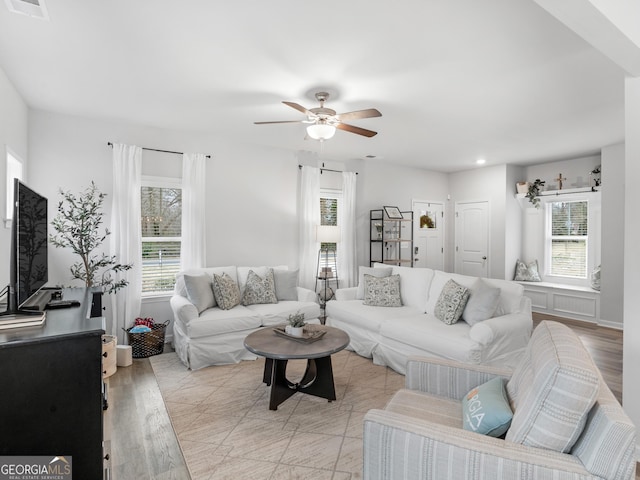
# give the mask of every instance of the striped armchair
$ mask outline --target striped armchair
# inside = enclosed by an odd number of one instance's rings
[[[536,328],[520,363],[513,372],[499,368],[465,364],[439,359],[411,357],[407,363],[406,388],[396,393],[384,410],[370,410],[364,418],[363,457],[363,471],[365,480],[462,479],[515,479],[584,480],[588,479],[631,480],[635,478],[635,428],[607,386],[576,334],[561,323],[544,321]],[[507,378],[507,392],[514,415],[505,438],[494,438],[463,429],[462,398],[471,390],[495,377]]]

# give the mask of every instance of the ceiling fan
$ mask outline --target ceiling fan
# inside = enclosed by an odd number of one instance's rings
[[[253,122],[257,124],[298,123],[304,123],[309,124],[307,131],[308,136],[314,139],[322,141],[329,139],[335,134],[335,130],[338,129],[352,133],[368,137],[376,136],[377,132],[348,124],[344,123],[344,120],[355,120],[365,118],[380,117],[381,113],[376,109],[373,108],[337,114],[335,110],[324,107],[324,103],[329,97],[329,93],[325,92],[316,92],[315,97],[320,104],[320,107],[308,109],[294,102],[283,101],[283,103],[301,112],[307,116],[307,119],[298,121],[275,121]]]

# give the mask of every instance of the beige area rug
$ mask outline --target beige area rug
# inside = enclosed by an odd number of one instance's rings
[[[264,358],[233,365],[210,367],[193,372],[186,369],[173,352],[150,358],[166,406],[193,480],[287,480],[291,479],[345,480],[362,478],[362,423],[365,413],[372,408],[383,408],[394,393],[404,386],[404,377],[388,368],[374,365],[370,359],[363,358],[352,352],[342,351],[332,356],[337,401],[332,402],[313,396],[297,393],[273,411],[268,410],[269,388],[262,381]],[[294,383],[302,377],[306,361],[296,360],[288,363],[287,376]]]

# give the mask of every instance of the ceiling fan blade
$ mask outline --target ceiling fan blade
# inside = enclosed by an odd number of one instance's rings
[[[336,118],[341,121],[375,117],[379,117],[383,115],[376,109],[372,108],[368,109],[343,113],[336,115]]]
[[[254,122],[254,124],[272,124],[291,123],[303,123],[303,121],[297,120],[295,121],[270,121]]]
[[[368,137],[372,137],[378,134],[374,131],[373,131],[347,124],[339,123],[334,126],[338,129]]]
[[[298,104],[293,102],[292,102],[285,101],[281,102],[297,110],[306,115],[314,115],[313,113],[308,110],[304,107]]]

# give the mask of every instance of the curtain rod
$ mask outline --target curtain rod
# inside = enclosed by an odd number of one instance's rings
[[[343,173],[343,171],[331,169],[330,169],[322,167],[320,169],[321,173],[324,171],[339,173]],[[303,165],[298,165],[298,168],[301,169],[303,168]],[[357,175],[358,175],[358,172],[353,172]]]
[[[157,149],[142,147],[141,147],[143,150],[159,152],[164,153],[168,153],[173,154],[182,155],[185,153],[181,152],[173,151]],[[113,147],[113,143],[108,141],[107,145],[111,147]],[[206,158],[211,158],[211,156],[206,154]]]
[[[595,189],[597,188],[593,186],[589,189],[588,188],[590,187],[584,187],[588,189],[576,191],[563,192],[559,190],[557,191],[549,191],[541,192],[540,196],[542,197],[547,196],[555,196],[572,194],[591,193],[596,193],[600,190]]]

